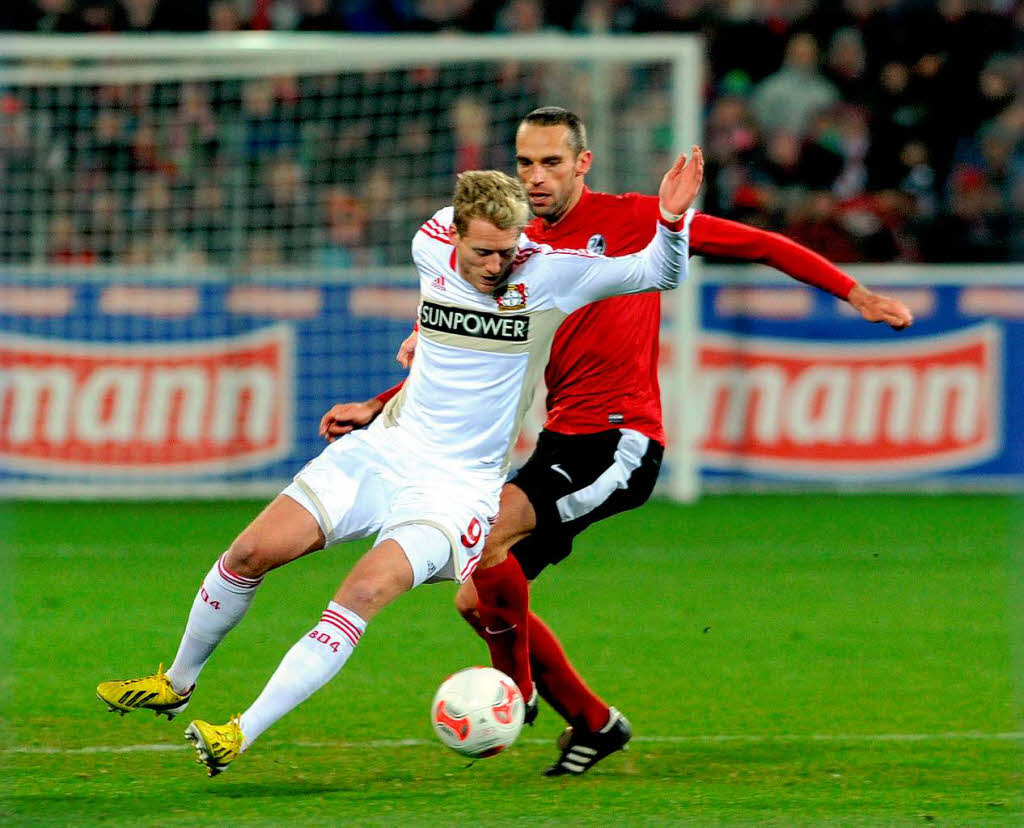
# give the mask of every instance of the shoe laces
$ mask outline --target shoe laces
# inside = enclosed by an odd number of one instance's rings
[[[237,713],[229,718],[228,724],[229,726],[234,725],[238,735],[238,749],[240,753],[245,745],[245,737],[242,731],[240,722],[241,718],[241,713]]]
[[[163,663],[161,662],[155,675],[153,676],[146,676],[134,679],[128,679],[121,682],[122,686],[132,685],[146,680],[152,678],[158,679],[163,678],[166,680],[166,675],[163,670]]]

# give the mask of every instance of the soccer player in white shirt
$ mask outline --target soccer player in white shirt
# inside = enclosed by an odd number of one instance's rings
[[[314,627],[291,648],[257,699],[244,713],[221,726],[193,720],[186,732],[212,776],[220,773],[271,725],[329,681],[347,661],[372,617],[399,595],[428,580],[469,579],[479,560],[490,524],[495,518],[512,446],[558,325],[571,311],[609,295],[675,288],[685,277],[688,264],[688,226],[703,173],[701,151],[695,146],[689,160],[682,154],[663,178],[659,192],[662,217],[653,241],[642,253],[611,259],[580,251],[556,251],[520,236],[531,212],[521,183],[495,170],[460,175],[453,205],[438,212],[413,238],[413,257],[420,276],[419,347],[409,379],[373,425],[332,442],[236,539],[206,575],[193,604],[177,655],[168,671],[134,680],[104,682],[97,687],[98,697],[121,715],[142,707],[173,718],[188,706],[198,675],[216,647],[243,616],[266,572],[328,545],[377,533],[377,543],[354,565]]]

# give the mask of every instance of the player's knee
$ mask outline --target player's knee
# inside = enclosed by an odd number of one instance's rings
[[[488,568],[499,564],[506,560],[509,554],[510,546],[504,543],[497,543],[493,544],[487,543],[482,551],[479,568]]]
[[[261,541],[259,533],[251,529],[245,529],[235,540],[228,549],[225,565],[234,573],[246,578],[260,578],[273,567],[272,560],[265,545]]]
[[[398,577],[383,573],[354,576],[347,579],[342,588],[339,602],[356,612],[365,619],[369,619],[404,590],[401,581]]]
[[[478,618],[477,606],[477,597],[474,591],[470,589],[460,588],[456,593],[454,602],[457,612],[465,619],[470,622]]]

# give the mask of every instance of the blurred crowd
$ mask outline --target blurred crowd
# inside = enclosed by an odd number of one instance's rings
[[[1024,260],[1024,4],[995,0],[788,2],[777,0],[567,0],[563,2],[450,0],[3,0],[0,26],[10,30],[71,33],[278,29],[371,32],[452,30],[511,34],[539,32],[700,32],[706,42],[705,144],[708,166],[703,210],[783,232],[839,262],[999,262]],[[565,104],[589,118],[593,93],[570,68],[506,61],[486,64],[197,82],[0,87],[0,262],[20,263],[213,266],[238,268],[375,266],[407,263],[409,235],[448,197],[455,172],[483,166],[510,169],[517,118],[539,104]],[[665,67],[623,67],[610,74],[605,94],[616,101],[605,186],[653,191],[673,148]]]

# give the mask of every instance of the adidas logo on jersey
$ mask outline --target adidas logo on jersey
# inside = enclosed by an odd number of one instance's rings
[[[446,286],[445,279],[444,275],[439,275],[433,280],[432,285],[435,289],[442,291],[446,291]]]

